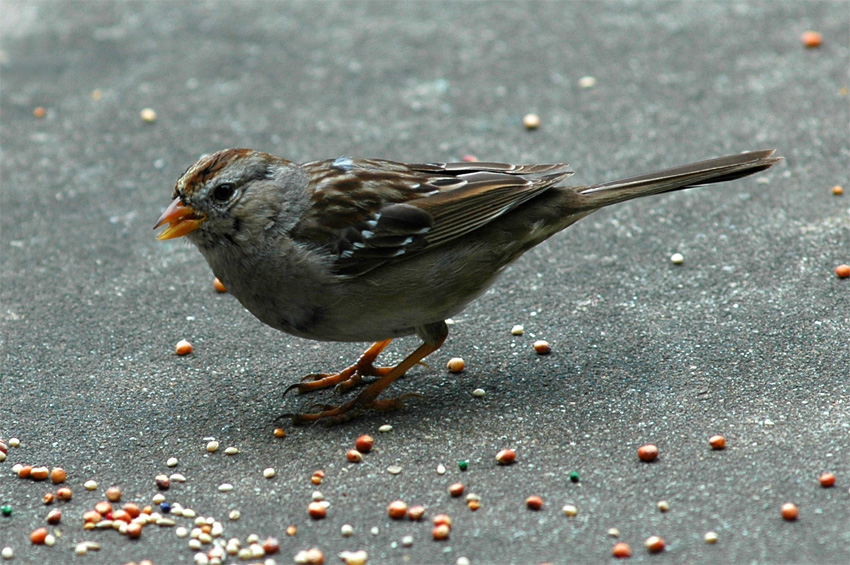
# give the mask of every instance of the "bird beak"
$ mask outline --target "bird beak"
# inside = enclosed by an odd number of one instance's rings
[[[166,240],[181,237],[197,229],[206,218],[203,214],[198,212],[191,207],[184,204],[178,196],[172,202],[159,218],[153,229],[156,229],[167,223],[168,227],[157,236],[157,240]]]

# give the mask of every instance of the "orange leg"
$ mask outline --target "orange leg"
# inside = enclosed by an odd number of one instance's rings
[[[285,390],[284,394],[295,388],[301,394],[334,386],[340,391],[346,390],[361,383],[363,376],[383,376],[389,373],[392,368],[384,367],[375,367],[374,363],[379,354],[390,344],[391,338],[375,343],[360,356],[356,363],[335,374],[325,373],[310,374],[302,378],[302,382],[291,385]]]
[[[294,423],[303,423],[324,420],[330,424],[341,423],[357,415],[360,411],[368,409],[380,410],[397,409],[403,407],[403,400],[412,395],[404,395],[397,398],[380,400],[376,398],[396,380],[405,374],[408,370],[430,354],[437,350],[444,342],[448,334],[448,327],[442,322],[438,324],[433,324],[422,329],[419,335],[424,337],[425,342],[406,358],[388,371],[364,390],[354,399],[337,407],[330,407],[320,412],[304,414],[297,414],[293,416]],[[385,342],[378,342],[369,349],[362,359],[380,344],[385,347],[389,340]]]

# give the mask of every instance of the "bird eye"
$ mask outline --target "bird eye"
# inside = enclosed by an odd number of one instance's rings
[[[213,198],[217,201],[222,202],[226,201],[232,197],[235,191],[235,186],[231,183],[222,183],[215,187],[213,191]]]

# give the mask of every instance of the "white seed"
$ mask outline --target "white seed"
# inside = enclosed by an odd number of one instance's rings
[[[539,127],[541,121],[538,115],[534,114],[528,114],[523,117],[523,124],[525,128],[530,130],[535,129]]]
[[[96,490],[98,486],[97,482],[93,480],[89,480],[84,483],[84,488],[90,491]]]
[[[182,510],[182,515],[187,518],[193,518],[196,516],[196,512],[191,509],[187,508]]]
[[[384,433],[388,432],[392,430],[392,426],[388,424],[384,424],[378,428],[378,431]]]
[[[183,483],[187,480],[185,476],[179,473],[173,473],[169,478],[171,481]]]
[[[0,451],[0,462],[2,462],[6,460],[6,453],[2,451]]]
[[[211,453],[216,451],[219,449],[219,445],[220,445],[218,441],[212,440],[214,441],[209,441],[206,445],[206,451]]]
[[[220,537],[224,531],[222,523],[214,520],[211,530],[210,534],[214,537]]]
[[[354,532],[354,527],[349,524],[344,524],[341,528],[341,532],[342,536],[346,537],[350,537]]]
[[[472,395],[476,397],[481,397],[485,396],[486,392],[483,388],[477,388],[473,390]]]
[[[441,463],[437,465],[436,472],[440,475],[442,475],[446,473],[446,467]]]
[[[610,528],[607,532],[608,536],[616,538],[620,536],[620,531],[616,528]]]
[[[165,501],[165,496],[160,493],[157,494],[153,496],[152,502],[156,505],[158,505]]]
[[[194,555],[193,559],[196,565],[209,565],[209,559],[205,552],[199,552]],[[200,549],[200,545],[191,548],[195,550]],[[190,547],[192,545],[190,542]]]
[[[189,532],[186,528],[181,526],[175,529],[175,535],[179,538],[184,538],[188,536]]]
[[[402,546],[406,547],[410,547],[412,546],[414,541],[412,536],[408,535],[402,538],[401,542]]]
[[[324,500],[324,498],[323,494],[319,491],[313,491],[312,495],[311,497],[313,501],[320,501]]]
[[[75,553],[78,555],[86,555],[88,551],[88,547],[84,543],[80,543],[75,546]]]
[[[166,527],[175,526],[176,524],[177,523],[173,520],[168,518],[160,518],[155,521],[156,526]]]
[[[234,455],[239,453],[239,449],[235,447],[231,446],[231,447],[226,448],[224,452],[227,455]]]
[[[268,479],[269,479],[273,478],[276,474],[276,472],[274,468],[265,468],[263,472],[263,476]]]
[[[219,484],[218,490],[222,492],[229,492],[233,490],[233,485],[228,483],[224,483],[220,485]]]
[[[143,121],[149,123],[153,123],[156,119],[156,112],[151,108],[145,108],[140,111],[140,116]]]
[[[712,531],[708,531],[704,536],[704,541],[709,544],[713,544],[717,542],[719,537],[717,533]]]
[[[259,538],[258,534],[251,534],[246,538],[247,544],[251,544],[259,542]]]
[[[370,533],[373,535],[377,536],[379,533],[379,529],[377,526],[370,528]]]
[[[212,543],[212,537],[210,534],[206,533],[202,533],[198,536],[198,540],[203,544],[208,544]]]
[[[19,463],[13,465],[12,470],[13,473],[17,475],[23,467],[23,464]]]
[[[176,457],[172,457],[167,460],[166,465],[169,467],[174,467],[178,464],[178,460]]]
[[[13,437],[8,440],[8,445],[16,448],[20,446],[20,441],[17,437]]]
[[[671,255],[670,259],[672,263],[678,265],[683,263],[684,262],[684,258],[682,254],[680,253],[673,253],[675,254]]]
[[[513,326],[511,330],[511,334],[516,336],[523,335],[524,331],[524,327],[518,324]]]
[[[238,520],[241,516],[241,514],[239,510],[230,510],[229,517],[228,515],[229,519],[234,521]]]
[[[345,551],[340,553],[339,556],[345,563],[347,565],[363,565],[367,562],[368,558],[368,553],[364,550],[358,550],[353,552],[351,551]]]
[[[14,550],[10,547],[4,547],[0,553],[0,557],[1,555],[3,559],[12,559],[14,556]]]
[[[578,512],[578,510],[576,506],[571,504],[567,504],[563,506],[562,511],[566,516],[572,517],[576,516]]]
[[[396,475],[401,473],[402,471],[402,466],[398,465],[392,465],[386,469],[391,474]]]
[[[470,561],[467,557],[461,556],[456,561],[456,565],[470,565]]]
[[[44,541],[44,545],[50,547],[54,546],[56,542],[56,538],[52,534],[48,534],[45,538]]]
[[[588,76],[584,76],[579,79],[579,87],[587,89],[594,87],[597,83],[596,77]]]

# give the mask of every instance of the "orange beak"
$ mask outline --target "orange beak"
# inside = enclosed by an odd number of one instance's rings
[[[178,196],[172,202],[159,218],[153,229],[156,229],[167,223],[168,227],[157,236],[157,240],[166,240],[181,237],[197,229],[206,217],[191,207],[184,204]]]

